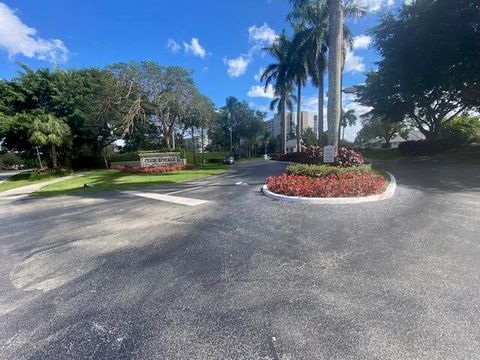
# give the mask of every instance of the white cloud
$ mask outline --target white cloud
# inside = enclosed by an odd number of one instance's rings
[[[259,68],[258,73],[254,76],[254,80],[260,82],[261,80],[262,75],[265,69],[266,68],[263,67]]]
[[[248,27],[249,40],[252,45],[246,54],[243,54],[236,58],[232,59],[223,59],[228,68],[227,71],[230,77],[237,77],[242,75],[245,73],[248,66],[252,61],[254,57],[262,48],[271,44],[276,40],[278,36],[273,29],[268,26],[266,22],[265,24],[259,27],[255,25]],[[255,80],[259,81],[259,79],[256,74]],[[263,56],[263,51],[261,55]]]
[[[179,44],[174,40],[170,38],[167,41],[166,47],[173,53],[177,53],[181,48],[180,44]]]
[[[11,8],[0,2],[0,47],[6,50],[10,58],[20,54],[29,58],[33,58],[54,63],[62,63],[67,61],[69,57],[69,51],[61,40],[57,39],[46,40],[36,36],[37,30],[24,24]]]
[[[388,6],[392,6],[394,4],[394,0],[360,0],[360,5],[364,6],[368,12],[376,12],[386,5]]]
[[[251,87],[247,94],[248,97],[262,97],[270,99],[272,99],[275,97],[273,85],[269,84],[265,90],[265,86],[260,86],[256,85]]]
[[[363,57],[356,55],[351,51],[348,51],[345,59],[344,70],[346,72],[364,72],[365,70],[365,65],[363,61]]]
[[[271,28],[270,28],[266,22],[262,26],[258,27],[254,25],[249,27],[248,31],[249,33],[249,38],[251,42],[260,43],[268,45],[272,44],[277,38],[278,36],[275,31]]]
[[[224,59],[224,63],[226,64],[227,68],[227,72],[230,77],[238,77],[244,74],[245,73],[250,62],[250,58],[249,57],[244,55],[240,55],[239,57],[232,59]]]
[[[372,39],[370,36],[366,35],[360,35],[353,38],[353,48],[356,49],[363,50],[368,48],[372,41]]]
[[[203,59],[207,55],[206,51],[200,44],[198,38],[193,37],[190,43],[183,42],[184,50],[185,48],[185,53],[191,53],[195,56],[197,56]]]

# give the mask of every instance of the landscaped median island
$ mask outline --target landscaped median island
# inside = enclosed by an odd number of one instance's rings
[[[313,147],[305,153],[296,155],[297,160],[303,160],[311,163],[303,164],[292,164],[287,167],[285,175],[267,177],[263,191],[267,196],[284,199],[280,196],[275,197],[270,195],[282,195],[286,197],[305,198],[320,198],[324,199],[339,198],[367,198],[371,201],[378,196],[392,191],[390,184],[391,175],[376,169],[370,164],[365,164],[361,153],[344,148],[340,148],[334,162],[330,164],[322,164],[323,157],[317,146]]]

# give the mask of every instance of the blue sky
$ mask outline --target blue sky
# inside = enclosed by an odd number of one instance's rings
[[[289,0],[201,0],[134,0],[95,0],[42,0],[0,0],[0,77],[7,79],[14,77],[20,68],[16,62],[27,63],[31,68],[58,66],[68,68],[99,66],[132,60],[153,60],[162,65],[180,65],[193,70],[195,80],[202,92],[211,98],[217,106],[221,106],[227,96],[235,96],[250,103],[252,107],[266,111],[272,94],[265,94],[255,76],[270,60],[260,49],[273,40],[282,29],[289,31],[285,18],[290,8]],[[364,19],[347,22],[356,38],[354,52],[348,55],[343,85],[348,86],[363,83],[363,73],[374,65],[377,56],[369,44],[368,29],[375,25],[381,13],[399,5],[400,0],[362,0],[368,9],[368,16]],[[316,91],[309,85],[305,90],[304,109],[316,109]],[[365,110],[348,95],[343,103],[346,108],[355,108],[358,114]],[[347,136],[352,140],[359,126],[347,130]]]

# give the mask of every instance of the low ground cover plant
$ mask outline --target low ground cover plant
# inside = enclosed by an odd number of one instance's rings
[[[382,193],[385,189],[386,183],[383,177],[374,173],[368,173],[358,174],[354,172],[346,172],[348,173],[335,174],[319,177],[314,177],[299,175],[291,175],[273,176],[267,178],[267,188],[271,191],[275,193],[291,196],[310,197],[354,197],[378,194]]]
[[[353,167],[334,166],[323,164],[319,165],[305,164],[292,164],[287,167],[286,172],[287,175],[299,175],[313,177],[320,177],[332,175],[340,175],[353,172],[360,175],[366,173],[372,173],[373,170],[371,164],[366,164],[358,166]]]

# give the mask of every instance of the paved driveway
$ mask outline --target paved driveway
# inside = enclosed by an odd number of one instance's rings
[[[480,349],[480,166],[410,162],[391,162],[379,163],[396,175],[399,186],[393,199],[381,202],[353,205],[314,205],[281,203],[264,197],[258,192],[266,174],[282,173],[283,165],[260,160],[237,164],[228,174],[188,184],[142,191],[143,194],[118,192],[85,197],[68,197],[45,199],[24,199],[0,204],[0,358],[8,359],[479,359]]]
[[[19,173],[19,171],[0,171],[0,182],[4,181],[10,177],[15,175]]]

